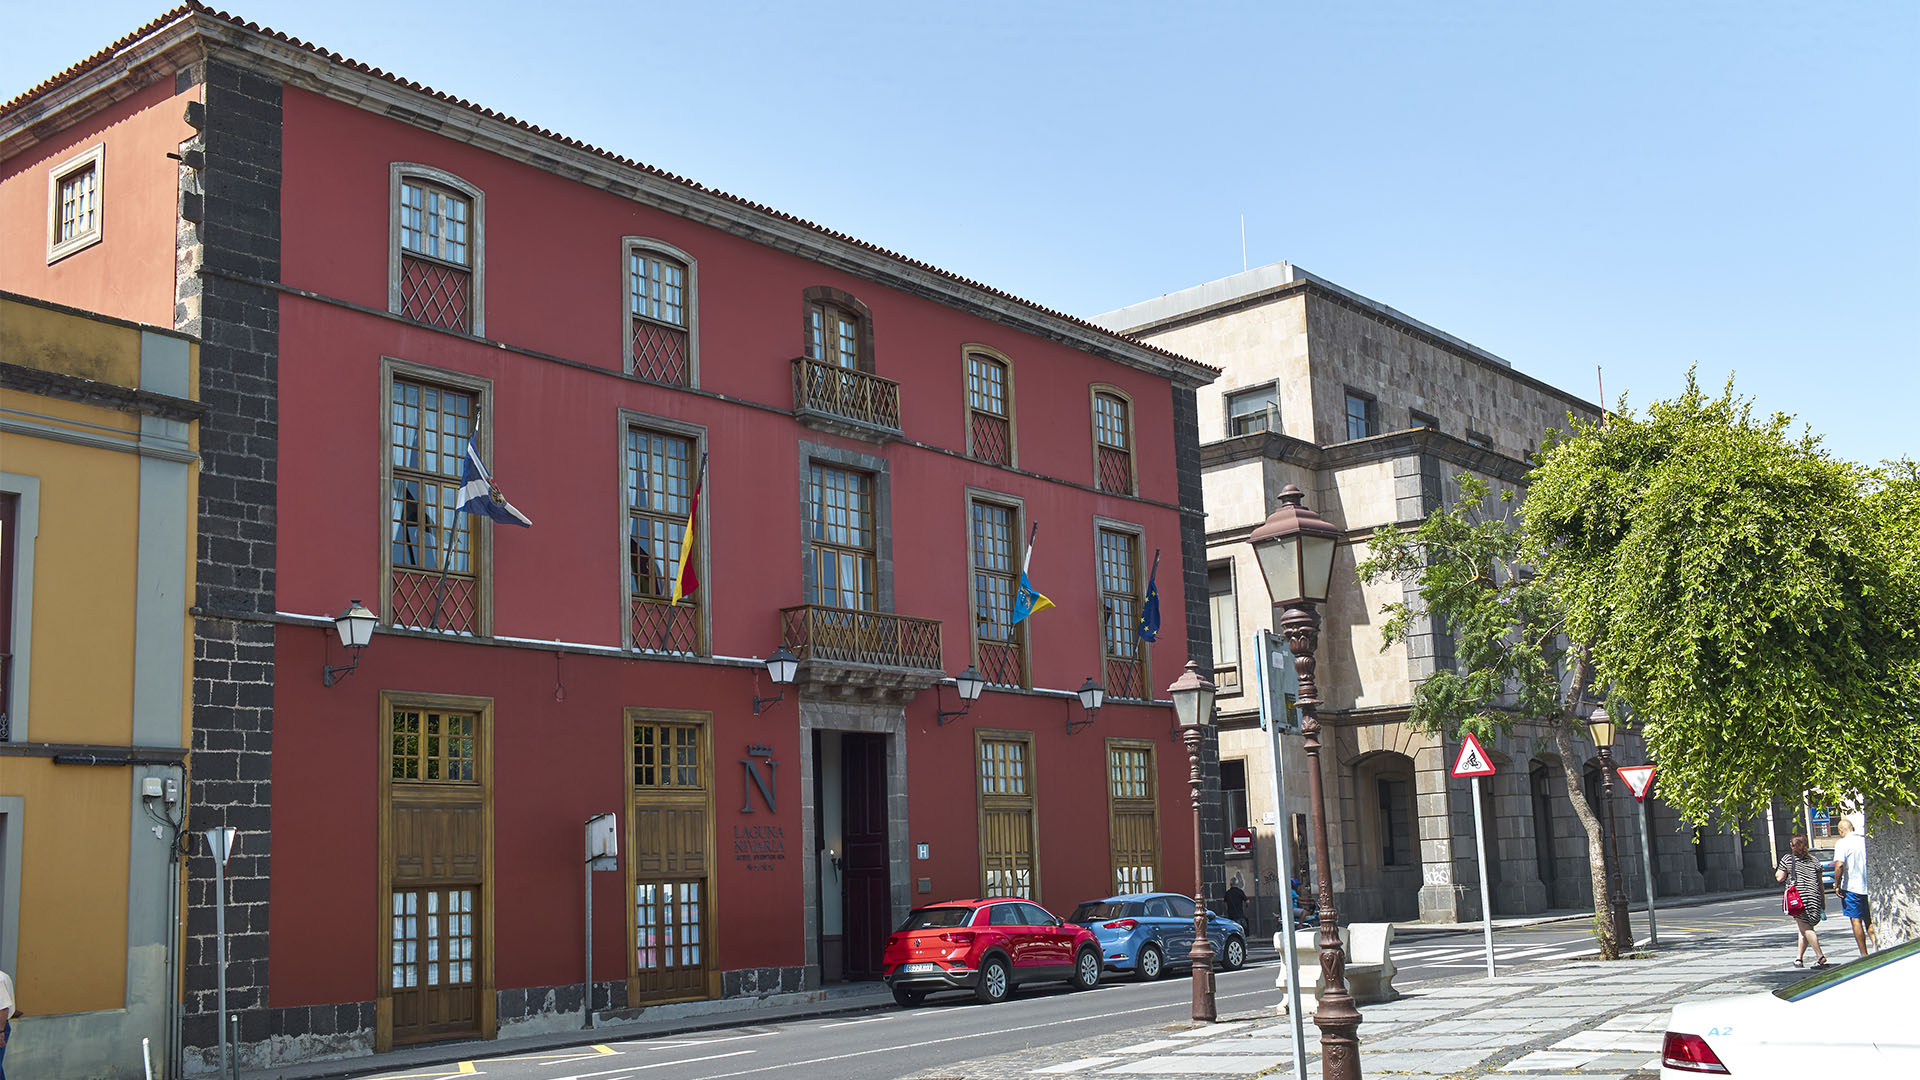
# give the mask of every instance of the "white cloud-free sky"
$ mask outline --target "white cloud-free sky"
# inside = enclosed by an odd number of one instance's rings
[[[1793,412],[1842,456],[1863,461],[1920,453],[1920,4],[1728,2],[1496,3],[1194,3],[631,2],[396,5],[365,0],[248,0],[235,14],[397,74],[1077,314],[1090,315],[1239,271],[1243,213],[1248,266],[1286,259],[1509,359],[1520,369],[1593,399],[1601,367],[1607,396],[1643,401],[1676,393],[1690,364],[1715,388],[1731,373],[1762,410]],[[16,5],[0,38],[0,97],[12,97],[160,13],[164,1],[96,0],[82,8]]]

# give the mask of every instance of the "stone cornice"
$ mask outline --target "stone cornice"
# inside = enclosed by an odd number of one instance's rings
[[[0,116],[0,161],[115,100],[191,64],[201,55],[247,68],[291,86],[337,100],[778,250],[1193,388],[1213,381],[1218,371],[1155,346],[1142,343],[744,199],[728,195],[432,90],[191,3],[13,103]]]
[[[1420,454],[1495,478],[1500,482],[1524,487],[1531,465],[1444,432],[1422,427],[1324,446],[1274,432],[1259,432],[1207,443],[1200,448],[1203,471],[1251,459],[1267,459],[1315,470],[1337,469]]]
[[[144,414],[182,422],[194,422],[206,416],[207,407],[200,402],[7,362],[0,362],[0,387],[39,396],[57,398],[134,414]]]

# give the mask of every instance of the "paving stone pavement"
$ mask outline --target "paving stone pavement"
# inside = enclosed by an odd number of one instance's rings
[[[1642,1080],[1657,1076],[1660,1044],[1671,1005],[1681,999],[1773,989],[1804,977],[1807,972],[1788,966],[1776,933],[1758,932],[1666,948],[1651,956],[1618,962],[1578,961],[1520,967],[1494,978],[1468,976],[1417,983],[1391,1002],[1362,1006],[1361,1061],[1363,1075],[1456,1080]],[[1292,1077],[1291,1030],[1287,1018],[1270,1009],[1226,1015],[1216,1025],[1184,1024],[1142,1029],[946,1065],[918,1075],[914,1080],[1024,1080],[1049,1077],[1209,1078]],[[1318,1079],[1318,1030],[1307,1023],[1308,1077]]]

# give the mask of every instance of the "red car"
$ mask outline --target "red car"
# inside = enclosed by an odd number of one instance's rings
[[[954,900],[913,910],[899,930],[889,937],[883,955],[883,977],[900,1006],[911,1007],[920,1004],[929,992],[950,989],[971,989],[982,1004],[1003,1001],[1016,985],[1064,979],[1075,990],[1095,987],[1101,971],[1099,944],[1087,928],[1062,921],[1034,903],[1016,898]]]

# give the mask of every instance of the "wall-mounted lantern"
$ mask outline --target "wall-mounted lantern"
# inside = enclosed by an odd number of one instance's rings
[[[955,684],[963,705],[959,710],[949,710],[939,709],[937,713],[937,723],[942,726],[969,713],[972,704],[980,697],[986,681],[971,664],[963,673],[955,678]]]
[[[1089,676],[1077,693],[1086,718],[1080,720],[1068,719],[1067,724],[1068,733],[1072,734],[1094,723],[1098,712],[1104,703],[1106,690]]]
[[[759,715],[765,708],[784,700],[784,687],[792,684],[796,676],[799,659],[782,644],[765,662],[765,668],[770,678],[775,685],[783,688],[778,695],[772,698],[761,698],[756,694],[753,699],[752,711],[755,716]]]
[[[323,686],[329,687],[356,669],[360,651],[368,645],[378,619],[371,611],[364,607],[360,600],[356,599],[333,621],[340,640],[350,654],[351,662],[343,666],[330,666],[323,663]]]

